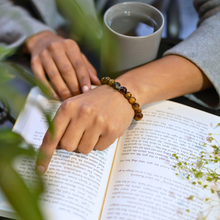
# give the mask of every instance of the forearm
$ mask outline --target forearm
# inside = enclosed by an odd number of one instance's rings
[[[129,89],[129,90],[141,105],[161,100],[168,99],[180,96],[186,94],[195,92],[206,89],[212,86],[212,85],[206,76],[202,72],[199,68],[190,61],[182,57],[175,55],[170,55],[160,59],[132,70],[128,72],[117,78],[120,83]]]

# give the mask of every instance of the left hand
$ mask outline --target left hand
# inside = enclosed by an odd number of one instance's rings
[[[91,82],[96,85],[100,85],[100,82],[97,76],[97,73],[95,69],[92,65],[87,59],[84,54],[82,54],[78,45],[74,40],[69,39],[65,39],[49,31],[44,31],[39,33],[38,33],[28,39],[26,43],[26,47],[27,51],[31,54],[31,67],[35,76],[37,80],[38,80],[45,85],[53,96],[58,99],[61,98],[64,100],[73,96],[87,91],[91,89]],[[52,85],[48,82],[46,75],[49,78]]]

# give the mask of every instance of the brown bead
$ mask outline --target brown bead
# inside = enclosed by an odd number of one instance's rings
[[[108,83],[109,86],[113,86],[115,82],[115,80],[114,79],[110,79],[108,82]]]
[[[101,84],[107,84],[110,79],[110,77],[102,77],[101,82]]]
[[[137,100],[133,97],[132,97],[128,100],[130,104],[134,104],[136,101]]]
[[[103,86],[105,79],[105,77],[102,77],[101,79],[101,83]]]
[[[143,118],[143,114],[142,113],[137,115],[136,116],[135,114],[134,119],[138,121],[142,119]]]
[[[135,110],[139,109],[140,107],[141,106],[137,103],[133,103],[135,104],[132,104],[132,108]]]
[[[125,87],[121,87],[119,90],[120,93],[124,95],[127,91],[127,88]]]
[[[108,83],[110,79],[110,77],[105,77],[104,83],[107,84],[108,84]]]
[[[142,113],[142,109],[140,108],[136,110],[135,111],[135,115],[138,115]]]
[[[113,86],[115,89],[120,89],[121,86],[119,82],[115,82]]]
[[[132,96],[133,95],[129,92],[126,92],[124,96],[125,96],[125,98],[129,100]]]

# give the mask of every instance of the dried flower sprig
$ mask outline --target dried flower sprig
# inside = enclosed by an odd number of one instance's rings
[[[201,144],[201,150],[197,156],[193,154],[184,161],[180,160],[178,154],[172,154],[176,161],[176,163],[174,166],[176,175],[185,180],[191,182],[191,184],[196,185],[205,189],[210,190],[212,194],[220,191],[220,145],[214,136],[215,136],[220,134],[215,134],[209,133],[207,137],[205,142]],[[202,198],[204,202],[209,203],[209,208],[203,212],[206,213],[204,217],[202,212],[201,215],[198,219],[203,219],[201,220],[206,220],[211,211],[215,207],[220,207],[220,200],[217,201],[211,198]],[[193,194],[186,199],[193,200],[195,196]],[[220,128],[220,123],[215,126]],[[185,211],[190,212],[189,208]],[[209,183],[214,183],[214,186],[213,186]]]

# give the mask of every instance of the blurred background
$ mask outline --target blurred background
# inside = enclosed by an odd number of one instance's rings
[[[150,3],[161,11],[165,18],[165,23],[160,46],[158,53],[158,58],[162,57],[163,53],[190,35],[196,28],[198,20],[197,14],[193,6],[193,0],[189,0],[185,1],[181,0],[143,0],[141,1]],[[10,72],[14,75],[13,79],[8,82],[9,86],[14,90],[15,94],[19,93],[24,97],[19,105],[18,109],[15,110],[11,99],[7,99],[7,106],[4,102],[0,102],[0,129],[7,128],[12,128],[27,95],[30,89],[34,85],[29,81],[34,79],[29,63],[30,57],[21,53],[16,53],[5,60],[16,64],[21,71],[16,71],[18,70],[10,67]],[[66,15],[70,25],[62,26],[56,30],[58,34],[67,38],[72,38],[77,41],[82,51],[93,65],[96,69],[100,78],[102,76],[100,71],[99,52],[100,49],[99,42],[95,42],[90,39],[92,35],[82,31],[82,26],[78,21],[80,20],[73,17],[69,6],[75,7],[73,6],[81,7],[84,12],[83,16],[87,16],[88,10],[92,10],[90,6],[85,4],[81,1],[74,0],[66,1],[57,0],[57,5],[62,15]],[[98,19],[102,24],[102,17],[105,11],[112,5],[121,2],[125,2],[122,0],[110,0],[103,8],[104,0],[95,0],[97,6],[96,11]],[[14,0],[14,3],[26,7],[28,0]],[[76,29],[76,20],[80,24]]]

